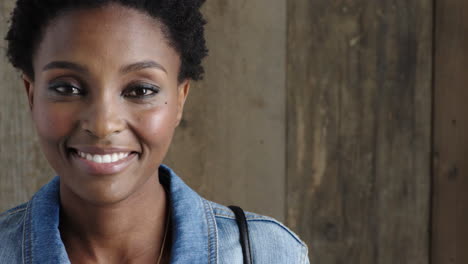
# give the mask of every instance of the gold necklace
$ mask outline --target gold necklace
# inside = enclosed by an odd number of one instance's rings
[[[160,264],[160,262],[162,258],[164,250],[164,248],[168,231],[169,227],[169,220],[170,212],[168,209],[167,212],[165,228],[163,240],[161,247],[159,256],[157,262],[157,264]]]

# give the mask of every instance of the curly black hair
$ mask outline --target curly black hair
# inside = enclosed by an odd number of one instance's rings
[[[201,13],[200,9],[205,0],[18,0],[12,14],[10,27],[5,39],[8,43],[7,50],[7,56],[12,65],[23,72],[31,78],[35,77],[32,62],[34,54],[43,36],[45,29],[50,21],[65,12],[76,9],[95,8],[113,3],[118,4],[144,12],[159,21],[163,24],[163,30],[171,45],[180,54],[181,64],[179,75],[179,82],[186,79],[199,80],[203,78],[204,69],[201,64],[203,58],[207,56],[207,51],[204,35],[204,27],[206,22]]]

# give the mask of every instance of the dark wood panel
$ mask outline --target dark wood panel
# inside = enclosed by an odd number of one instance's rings
[[[287,133],[287,223],[309,243],[311,263],[429,263],[430,169],[432,12],[432,2],[423,0],[367,1],[327,1],[289,0],[288,4]]]
[[[468,263],[468,158],[468,117],[466,113],[468,109],[468,91],[467,87],[468,79],[468,2],[464,0],[452,0],[446,1],[436,0],[435,66],[434,115],[434,180],[433,221],[432,230],[433,235],[432,254],[433,264],[463,264]]]

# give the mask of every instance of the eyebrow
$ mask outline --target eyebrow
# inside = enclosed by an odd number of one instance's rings
[[[155,68],[164,71],[167,75],[167,70],[160,64],[154,61],[150,60],[146,61],[144,61],[135,63],[125,66],[121,68],[120,72],[124,74],[129,72],[142,70],[148,68]]]
[[[83,73],[89,73],[88,69],[85,67],[75,63],[66,61],[54,61],[47,64],[43,67],[42,71],[45,71],[55,69],[68,69]]]
[[[67,69],[75,71],[82,73],[89,73],[89,71],[86,67],[79,64],[67,61],[54,61],[45,65],[42,70],[45,71],[55,69]],[[133,71],[137,71],[149,68],[155,68],[164,71],[167,75],[167,70],[160,64],[156,62],[151,60],[139,62],[124,66],[120,69],[120,73],[125,74]]]

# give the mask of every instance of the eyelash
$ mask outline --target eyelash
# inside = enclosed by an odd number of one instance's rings
[[[152,97],[159,93],[160,88],[156,86],[148,84],[132,84],[122,92],[122,96],[133,99],[143,99]],[[68,83],[57,83],[49,86],[49,90],[51,90],[61,96],[81,96],[86,94],[84,90],[73,85]],[[144,94],[137,94],[136,91],[145,91]]]
[[[85,94],[83,93],[85,92],[81,89],[75,86],[68,83],[56,83],[49,86],[49,89],[56,93],[60,95],[67,96],[77,96]]]
[[[152,97],[159,93],[160,89],[159,87],[153,85],[147,84],[135,84],[131,85],[122,92],[122,95],[125,97],[137,99],[141,99],[148,98]],[[150,94],[147,94],[139,95],[138,94],[132,95],[129,94],[136,92],[137,90],[142,91],[150,92]]]

